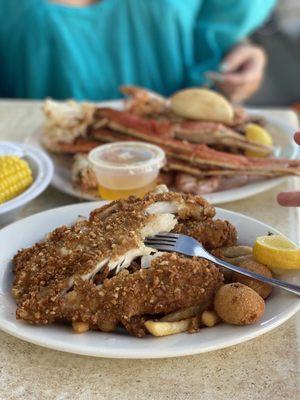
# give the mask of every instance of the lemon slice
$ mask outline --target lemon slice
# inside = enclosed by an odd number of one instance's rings
[[[272,235],[270,236],[265,236],[257,237],[253,249],[253,255],[256,260],[261,263],[267,266],[275,273],[281,270],[296,269],[300,269],[300,248],[286,238],[280,235]]]
[[[246,126],[245,131],[246,138],[251,142],[263,145],[271,146],[273,145],[273,141],[271,136],[267,130],[256,124],[252,123]],[[265,155],[250,150],[246,150],[245,154],[247,155],[245,156],[256,157],[264,157]]]

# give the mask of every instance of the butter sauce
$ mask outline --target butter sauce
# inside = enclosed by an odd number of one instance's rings
[[[151,144],[139,142],[116,142],[116,143],[99,146],[89,153],[89,160],[96,174],[99,186],[98,188],[100,196],[104,199],[111,200],[126,198],[132,195],[140,197],[155,187],[160,168],[165,164],[165,154],[161,148]]]

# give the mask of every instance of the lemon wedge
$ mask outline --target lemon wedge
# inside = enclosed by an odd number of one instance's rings
[[[271,136],[268,131],[257,124],[251,123],[246,126],[245,131],[246,138],[251,142],[263,145],[271,146],[273,145],[273,141]],[[246,150],[245,155],[251,157],[263,157],[266,155],[262,155],[264,154],[249,150]]]
[[[300,248],[283,236],[279,235],[273,235],[269,236],[265,236],[257,237],[253,249],[253,255],[256,260],[261,263],[269,267],[273,272],[278,274],[279,271],[291,269],[300,269]]]

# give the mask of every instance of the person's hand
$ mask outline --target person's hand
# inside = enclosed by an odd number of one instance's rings
[[[211,72],[210,76],[222,92],[233,102],[240,102],[251,96],[259,87],[263,78],[266,61],[266,56],[264,51],[260,47],[249,44],[241,44],[232,49],[227,55],[223,61],[220,68],[221,73],[215,74]]]
[[[278,194],[277,198],[278,202],[280,205],[290,207],[288,206],[296,207],[300,207],[300,191],[291,191],[289,192],[282,192]],[[297,132],[294,137],[296,143],[300,145],[300,132]]]

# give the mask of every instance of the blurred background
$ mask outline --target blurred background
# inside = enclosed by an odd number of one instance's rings
[[[48,96],[57,99],[100,100],[121,97],[119,86],[125,84],[143,86],[167,96],[184,87],[210,85],[221,91],[233,102],[242,102],[255,106],[292,106],[300,112],[300,86],[298,75],[300,68],[300,0],[191,0],[184,2],[179,0],[167,1],[126,0],[122,1],[99,0],[0,0],[0,98],[13,98],[43,99]],[[267,65],[263,81],[264,53],[254,45],[263,48],[267,56]],[[241,60],[228,69],[230,57]],[[253,79],[244,80],[247,74]],[[165,17],[161,25],[161,15]]]
[[[261,87],[256,94],[249,99],[247,103],[260,106],[288,106],[299,102],[298,109],[300,112],[300,82],[299,78],[300,68],[300,0],[279,0],[275,10],[268,21],[257,31],[251,37],[251,41],[263,47],[267,54],[268,60],[264,80]]]

